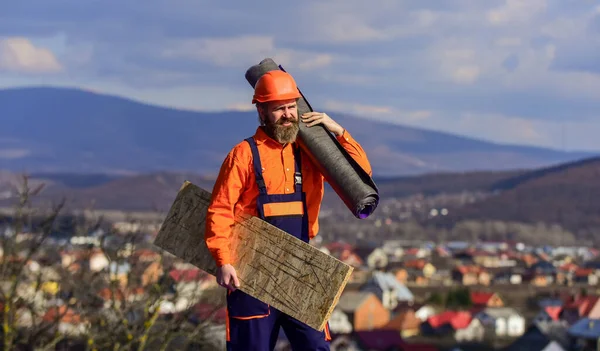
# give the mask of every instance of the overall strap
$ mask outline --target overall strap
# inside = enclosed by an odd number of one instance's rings
[[[262,175],[262,167],[258,150],[256,143],[253,137],[250,137],[245,139],[249,144],[252,152],[253,158],[254,173],[259,190],[260,194],[267,194],[266,186],[264,179]]]
[[[294,149],[295,171],[294,175],[295,185],[295,192],[300,193],[302,192],[302,182],[301,161],[301,151],[300,147],[296,145]]]

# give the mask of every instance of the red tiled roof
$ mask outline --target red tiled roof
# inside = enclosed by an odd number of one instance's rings
[[[420,249],[418,248],[410,248],[406,250],[405,249],[405,254],[408,255],[413,256],[418,254],[416,253],[418,253]]]
[[[545,308],[545,312],[555,321],[558,321],[559,319],[560,314],[562,310],[562,306],[548,306]]]
[[[427,321],[434,328],[438,328],[444,325],[449,324],[456,330],[465,328],[471,323],[472,317],[471,313],[464,311],[448,311],[429,317]]]
[[[404,266],[407,268],[423,269],[425,266],[427,262],[425,260],[421,259],[417,259],[415,260],[411,260],[404,263]]]
[[[587,316],[591,310],[595,305],[598,301],[600,297],[596,296],[586,296],[578,298],[578,299],[567,304],[566,303],[564,309],[577,309],[580,317]]]
[[[54,322],[57,318],[63,323],[76,324],[81,323],[82,320],[80,315],[76,313],[71,309],[63,305],[59,307],[53,307],[49,308],[43,317],[44,322]]]
[[[576,264],[572,263],[567,263],[565,264],[564,264],[558,268],[561,271],[574,271],[578,269],[578,267]]]
[[[487,305],[490,299],[494,296],[494,292],[471,292],[471,300],[474,305]]]
[[[575,270],[575,276],[580,277],[585,277],[590,275],[594,273],[594,269],[588,269],[580,268]]]
[[[113,290],[107,287],[102,289],[98,292],[98,296],[105,300],[113,300],[120,301],[124,300],[124,295],[122,291],[118,289]]]

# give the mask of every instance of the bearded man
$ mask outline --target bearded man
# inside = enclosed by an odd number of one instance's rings
[[[318,217],[324,192],[324,178],[317,168],[301,150],[296,141],[300,120],[309,127],[321,124],[334,134],[344,148],[368,174],[372,174],[370,163],[363,149],[344,128],[324,113],[313,112],[298,116],[297,102],[301,95],[292,76],[287,72],[277,70],[266,73],[257,81],[252,102],[256,107],[261,124],[256,130],[255,134],[234,146],[224,160],[214,186],[206,220],[205,241],[218,267],[216,276],[218,284],[227,288],[227,350],[272,351],[282,327],[294,350],[329,350],[330,335],[328,326],[320,332],[239,290],[240,285],[229,252],[229,241],[237,212],[257,216],[307,243],[319,233]]]

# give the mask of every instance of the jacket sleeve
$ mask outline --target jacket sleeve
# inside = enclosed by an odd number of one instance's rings
[[[210,204],[207,212],[205,232],[205,239],[208,249],[215,260],[218,267],[227,264],[231,264],[229,246],[229,241],[234,223],[234,208],[245,186],[248,170],[244,163],[239,161],[233,149],[228,155],[221,166],[219,174],[214,185]]]
[[[372,176],[372,169],[369,161],[367,157],[366,153],[359,143],[355,140],[353,138],[347,130],[344,130],[343,134],[337,137],[337,139],[343,147],[348,153],[362,168],[369,176]]]

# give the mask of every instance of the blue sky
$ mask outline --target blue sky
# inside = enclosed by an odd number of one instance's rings
[[[498,141],[570,149],[600,151],[600,5],[597,1],[537,0],[384,0],[257,1],[148,0],[143,2],[133,1],[28,0],[6,2],[0,12],[0,87],[39,85],[74,86],[105,93],[115,94],[157,104],[199,110],[251,109],[251,89],[244,77],[246,69],[266,57],[272,57],[292,74],[315,109],[334,113],[347,112],[360,116]]]

